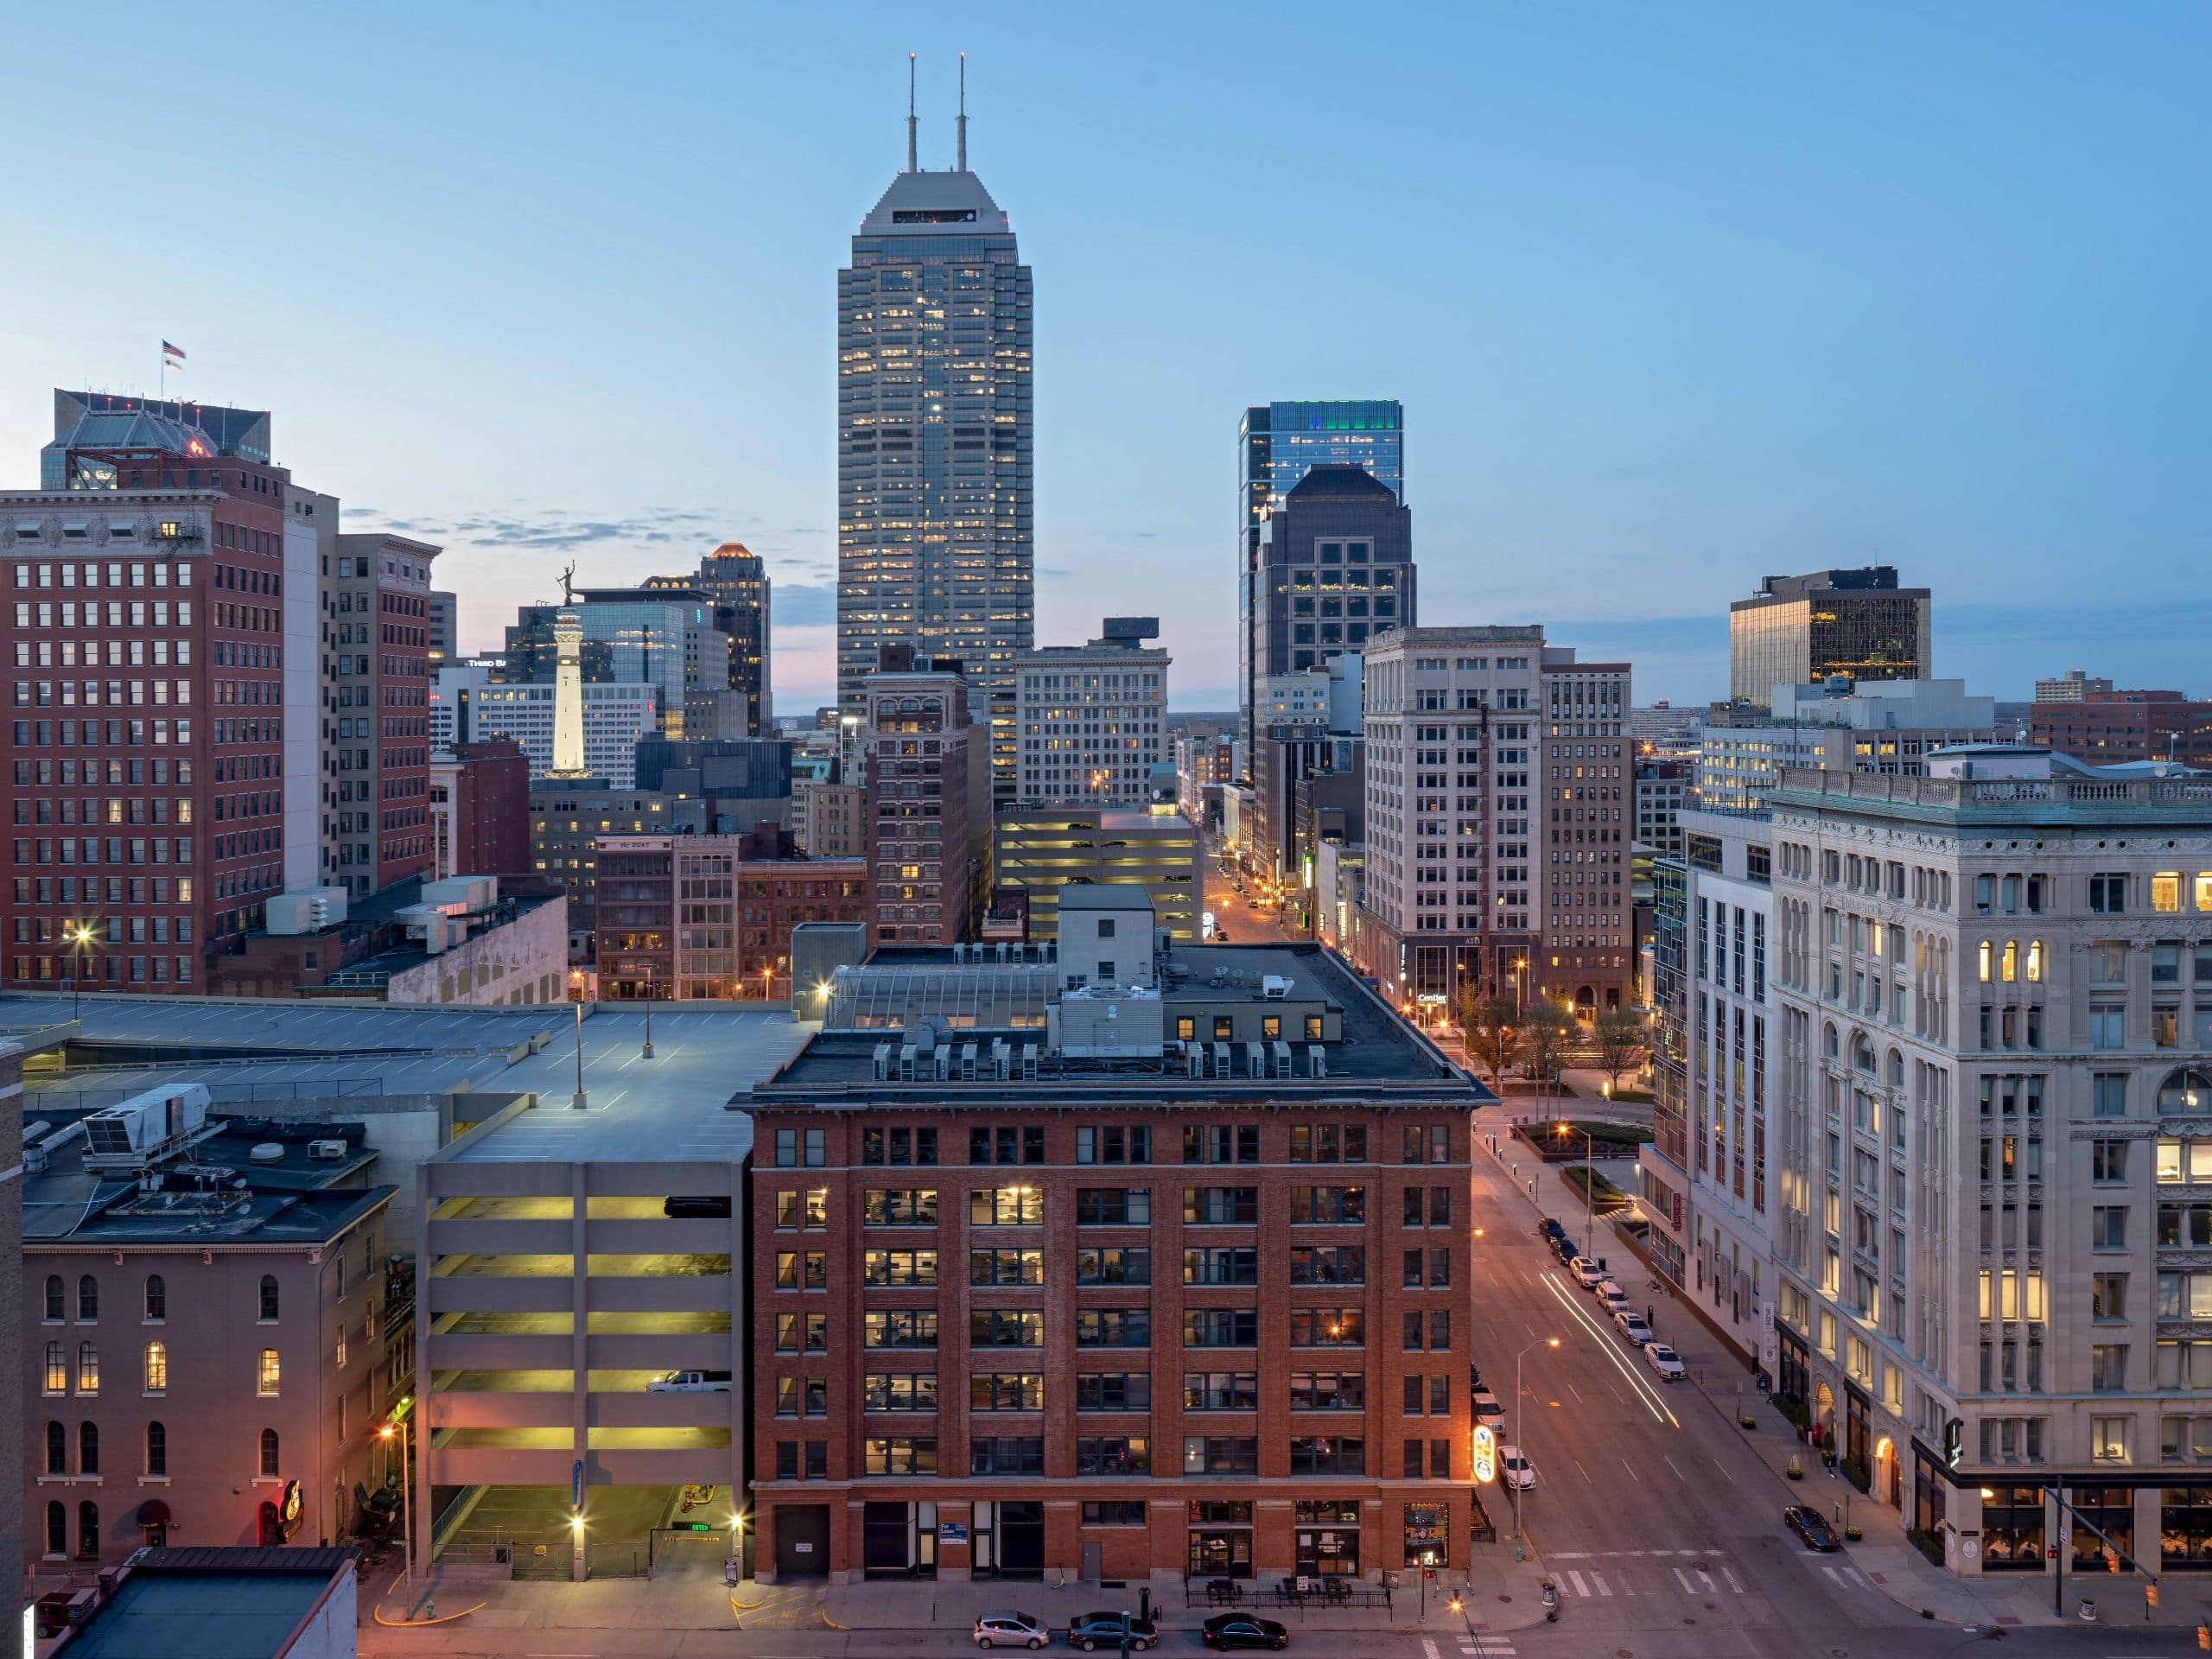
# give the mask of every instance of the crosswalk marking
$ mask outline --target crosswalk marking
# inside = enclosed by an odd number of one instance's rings
[[[1580,1571],[1569,1569],[1567,1574],[1576,1595],[1586,1598],[1590,1593]]]
[[[1695,1591],[1683,1570],[1679,1567],[1673,1569],[1674,1575],[1686,1593],[1695,1594]]]
[[[1857,1568],[1847,1565],[1840,1567],[1827,1563],[1820,1563],[1821,1571],[1833,1583],[1849,1587],[1864,1587],[1867,1581]]]
[[[1613,1593],[1603,1575],[1593,1570],[1591,1576],[1599,1597],[1610,1599]]]
[[[1738,1594],[1745,1593],[1744,1586],[1738,1580],[1732,1570],[1724,1566],[1722,1569],[1723,1574],[1726,1580],[1732,1591]]]

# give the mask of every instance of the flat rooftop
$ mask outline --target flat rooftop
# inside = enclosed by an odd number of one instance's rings
[[[301,1192],[251,1191],[235,1194],[174,1190],[138,1196],[133,1180],[102,1177],[85,1203],[56,1202],[60,1192],[36,1200],[27,1192],[23,1208],[25,1243],[57,1243],[93,1247],[188,1243],[196,1246],[232,1243],[310,1244],[336,1236],[397,1192],[393,1185]]]
[[[938,1033],[938,1041],[987,1052],[995,1039],[1008,1041],[1018,1061],[1028,1044],[1039,1048],[1039,1077],[1010,1078],[879,1080],[875,1073],[877,1047],[903,1041],[900,1029],[887,1026],[823,1030],[751,1092],[753,1104],[827,1103],[882,1096],[970,1104],[1044,1091],[1055,1103],[1136,1099],[1198,1103],[1230,1098],[1458,1102],[1471,1109],[1492,1099],[1484,1086],[1461,1070],[1319,944],[1179,944],[1165,959],[1159,994],[1170,1034],[1179,1016],[1246,1008],[1326,1009],[1340,1020],[1340,1037],[1325,1044],[1325,1076],[1306,1074],[1307,1043],[1286,1030],[1298,1073],[1288,1077],[1190,1077],[1172,1039],[1160,1056],[1122,1058],[1065,1058],[1049,1053],[1043,1024],[955,1026]],[[1020,982],[1014,1001],[1025,1007],[1039,994],[1033,982],[1055,969],[1038,963],[957,963],[950,950],[900,950],[895,966],[910,978],[938,970],[961,985],[1002,976]],[[980,1011],[1007,1004],[981,991],[969,999]],[[1268,978],[1289,982],[1285,996],[1268,996]],[[1244,1043],[1228,1045],[1241,1056]]]
[[[71,1659],[141,1659],[155,1654],[168,1659],[270,1659],[287,1651],[296,1633],[353,1570],[354,1549],[302,1548],[165,1548],[144,1550],[134,1558],[115,1594],[86,1624],[54,1644]]]
[[[216,1113],[250,1115],[254,1103],[340,1099],[339,1115],[377,1112],[379,1096],[465,1091],[538,1094],[546,1104],[483,1137],[465,1155],[486,1159],[644,1160],[740,1155],[750,1143],[750,1123],[721,1109],[754,1081],[767,1077],[799,1049],[806,1033],[784,1009],[755,1004],[657,1003],[651,1016],[655,1058],[639,1058],[647,1020],[642,1005],[587,1004],[582,1040],[587,1111],[569,1109],[577,1060],[572,1006],[423,1009],[316,1000],[283,1002],[124,996],[86,997],[81,1035],[72,1034],[67,995],[0,995],[0,1038],[18,1041],[33,1055],[66,1047],[70,1068],[51,1073],[34,1065],[25,1078],[27,1121],[110,1104],[160,1084],[198,1082],[208,1086]]]

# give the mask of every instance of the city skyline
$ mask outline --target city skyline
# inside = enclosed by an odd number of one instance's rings
[[[290,141],[257,163],[266,200],[325,200],[359,259],[280,254],[245,285],[219,274],[263,219],[260,201],[210,204],[150,263],[116,215],[58,202],[54,227],[79,252],[0,275],[0,442],[8,484],[27,485],[52,386],[153,391],[164,336],[191,353],[171,392],[272,409],[284,419],[284,461],[341,496],[354,520],[443,544],[467,648],[493,644],[513,596],[551,594],[551,565],[575,554],[611,586],[740,538],[764,554],[779,584],[779,677],[792,710],[830,700],[836,460],[829,276],[901,150],[906,51],[920,52],[921,161],[951,162],[956,51],[969,48],[970,152],[1041,269],[1037,639],[1075,641],[1130,574],[1190,594],[1163,611],[1183,707],[1233,708],[1235,597],[1220,503],[1231,477],[1221,435],[1243,408],[1274,398],[1391,396],[1424,434],[1409,479],[1437,616],[1483,624],[1542,619],[1638,667],[1640,695],[1694,700],[1726,684],[1721,606],[1769,571],[1885,562],[1937,591],[1937,652],[1980,690],[2024,697],[2033,675],[2123,652],[2142,680],[2192,689],[2175,606],[2138,606],[2202,532],[2202,512],[2178,489],[2205,352],[2183,275],[2206,238],[2185,178],[2203,123],[2182,78],[2207,22],[2178,9],[2091,22],[2049,8],[1933,18],[1859,13],[1852,35],[1823,41],[1726,8],[1673,28],[1618,10],[1589,31],[1532,16],[1429,14],[1419,61],[1359,38],[1339,42],[1326,71],[1357,145],[1328,130],[1276,133],[1269,175],[1328,199],[1361,199],[1388,234],[1341,239],[1289,285],[1246,283],[1254,219],[1220,211],[1243,171],[1205,78],[1220,45],[1251,40],[1238,13],[1179,18],[1177,50],[1037,16],[985,30],[957,13],[925,30],[885,10],[842,19],[687,16],[696,48],[674,68],[655,35],[601,42],[558,10],[524,51],[465,14],[425,25],[453,57],[494,61],[465,110],[391,70],[407,29],[374,37],[339,19],[302,19],[248,64],[179,17],[146,16],[105,47],[118,79],[245,87]],[[648,110],[669,151],[728,158],[716,181],[646,167],[574,113],[586,88],[616,124]],[[33,168],[77,130],[58,86],[33,86],[21,105]],[[1279,44],[1243,73],[1290,98],[1314,92],[1323,70]],[[2112,577],[2112,598],[2050,606],[2041,594],[2088,555]],[[1360,295],[1387,273],[1392,297],[1315,327],[1319,296]],[[67,50],[60,18],[30,18],[24,49]],[[429,168],[429,130],[474,158],[466,169]],[[746,97],[729,99],[706,64],[745,65]],[[333,118],[374,86],[379,125]],[[690,429],[671,472],[671,404]],[[2128,300],[2088,322],[2096,293]]]

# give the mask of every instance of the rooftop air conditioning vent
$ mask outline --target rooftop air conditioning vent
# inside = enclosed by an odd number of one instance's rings
[[[308,1142],[308,1154],[311,1160],[333,1161],[343,1160],[347,1154],[347,1142],[341,1139],[317,1139]]]
[[[264,1141],[252,1147],[249,1154],[250,1161],[257,1165],[273,1165],[282,1163],[285,1155],[285,1148],[280,1142]],[[317,1145],[330,1144],[318,1141]],[[343,1142],[338,1143],[342,1148]]]

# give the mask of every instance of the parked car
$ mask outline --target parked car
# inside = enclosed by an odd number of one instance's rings
[[[1496,1428],[1504,1421],[1503,1408],[1495,1394],[1486,1389],[1476,1388],[1471,1394],[1471,1411],[1477,1424]]]
[[[1594,1290],[1607,1280],[1602,1260],[1577,1255],[1567,1262],[1568,1271],[1583,1287]]]
[[[1569,1236],[1562,1233],[1554,1237],[1553,1246],[1555,1254],[1562,1263],[1569,1265],[1580,1252],[1580,1245]]]
[[[1682,1381],[1686,1375],[1686,1367],[1677,1353],[1669,1345],[1655,1340],[1645,1345],[1642,1351],[1646,1362],[1662,1381],[1670,1382]]]
[[[1564,1236],[1564,1227],[1554,1217],[1544,1217],[1538,1225],[1538,1236],[1548,1240],[1555,1240]]]
[[[1277,1650],[1287,1649],[1288,1633],[1284,1624],[1250,1614],[1232,1612],[1217,1615],[1207,1619],[1202,1626],[1202,1640],[1210,1647],[1224,1649],[1234,1648],[1263,1648]]]
[[[1783,1517],[1787,1527],[1800,1536],[1808,1548],[1820,1553],[1830,1553],[1840,1549],[1840,1541],[1827,1520],[1816,1510],[1794,1505],[1785,1508]]]
[[[732,1389],[732,1373],[726,1370],[689,1370],[672,1371],[657,1377],[648,1384],[648,1392],[729,1392]]]
[[[998,1610],[983,1612],[976,1620],[973,1638],[979,1648],[988,1649],[997,1646],[1022,1647],[1033,1650],[1044,1647],[1049,1637],[1043,1624],[1030,1614],[1014,1610]]]
[[[728,1218],[731,1215],[731,1200],[728,1196],[698,1195],[672,1195],[664,1199],[664,1215],[671,1218]]]
[[[1615,1311],[1615,1320],[1626,1338],[1636,1346],[1642,1347],[1654,1341],[1654,1335],[1644,1317],[1630,1309],[1624,1307]]]
[[[1532,1463],[1518,1447],[1510,1444],[1501,1444],[1497,1449],[1499,1481],[1509,1488],[1530,1489],[1536,1484],[1536,1475]]]
[[[1125,1618],[1130,1635],[1130,1646],[1133,1651],[1145,1652],[1158,1642],[1156,1622],[1128,1612],[1103,1611],[1082,1614],[1071,1620],[1066,1636],[1070,1645],[1089,1653],[1101,1647],[1118,1650]]]
[[[1625,1294],[1617,1281],[1606,1279],[1593,1288],[1596,1300],[1611,1313],[1617,1313],[1629,1306]]]

